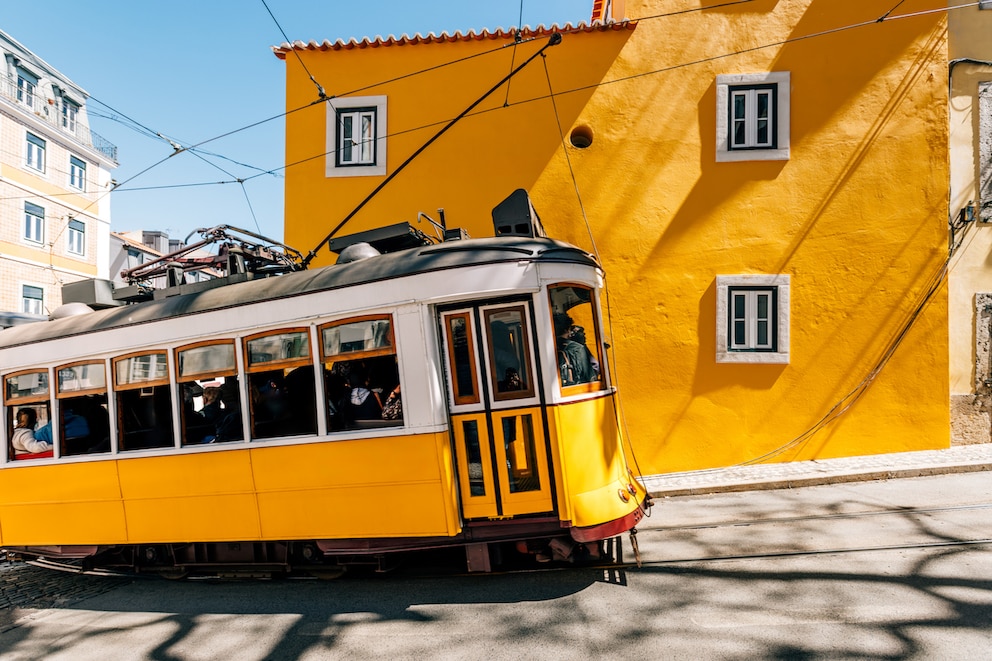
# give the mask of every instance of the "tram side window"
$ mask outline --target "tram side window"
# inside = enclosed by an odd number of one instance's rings
[[[395,426],[403,425],[403,410],[398,368],[391,316],[371,316],[349,319],[320,327],[322,365],[327,403],[328,427],[329,431]]]
[[[109,452],[111,448],[105,366],[103,362],[70,364],[57,369],[57,397],[59,401],[60,434],[61,454],[67,456],[105,452]]]
[[[309,333],[308,329],[293,329],[253,336],[246,339],[246,360],[250,393],[252,438],[259,439],[316,433],[316,396],[314,374],[310,351]]]
[[[181,348],[176,351],[176,359],[179,387],[183,400],[181,409],[182,439],[183,445],[224,442],[242,440],[244,436],[242,421],[240,394],[234,343],[228,340]]]
[[[598,389],[604,382],[602,371],[601,343],[593,292],[590,288],[579,285],[561,285],[549,288],[549,293],[554,330],[556,337],[556,358],[560,383],[563,388],[584,384],[593,384],[593,389]]]
[[[119,448],[123,451],[153,448],[170,447],[174,445],[172,418],[172,400],[166,351],[158,351],[121,357],[114,360],[115,383],[118,423]]]
[[[49,380],[47,370],[35,370],[8,375],[4,379],[4,402],[7,410],[8,452],[9,459],[31,459],[53,456],[50,431],[51,427],[50,420]],[[49,440],[37,439],[38,434],[43,436],[47,430]]]

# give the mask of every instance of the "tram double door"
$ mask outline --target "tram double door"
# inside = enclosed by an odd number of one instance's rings
[[[533,308],[528,300],[481,304],[439,311],[447,363],[449,403],[463,517],[467,520],[508,518],[555,511],[545,417],[536,365],[533,338]]]

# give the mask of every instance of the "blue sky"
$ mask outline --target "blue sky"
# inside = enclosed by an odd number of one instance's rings
[[[260,175],[241,184],[229,182],[279,168],[284,162],[284,123],[281,118],[203,145],[202,149],[215,155],[201,158],[188,152],[167,159],[174,149],[155,132],[188,147],[283,113],[285,106],[284,63],[272,54],[270,47],[284,42],[280,26],[290,40],[315,41],[436,32],[588,22],[594,0],[323,0],[265,0],[278,26],[261,0],[173,0],[166,2],[111,0],[82,4],[65,0],[46,0],[37,3],[8,2],[0,13],[0,28],[90,93],[91,128],[117,146],[120,165],[112,174],[118,182],[127,182],[112,194],[112,230],[162,229],[181,239],[198,227],[229,224],[280,239],[283,235],[283,178],[273,175]],[[330,95],[334,93],[332,81],[322,82]]]

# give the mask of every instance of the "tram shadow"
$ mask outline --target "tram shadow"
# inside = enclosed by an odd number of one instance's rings
[[[559,566],[536,573],[524,571],[491,574],[433,573],[414,568],[383,574],[367,571],[350,572],[334,580],[304,579],[214,579],[170,581],[159,578],[134,577],[125,579],[66,574],[24,565],[10,573],[27,577],[39,593],[33,601],[0,610],[0,648],[12,651],[44,648],[46,657],[55,658],[88,649],[131,650],[133,658],[167,659],[204,658],[201,648],[207,644],[210,658],[297,659],[316,654],[351,654],[353,637],[365,637],[376,631],[441,631],[451,624],[452,612],[483,614],[495,608],[544,611],[562,608],[562,603],[596,585],[626,585],[627,575],[623,568]],[[376,655],[393,644],[376,636]],[[261,656],[238,654],[248,645],[254,650],[267,650]],[[397,648],[396,655],[403,657],[407,652]]]

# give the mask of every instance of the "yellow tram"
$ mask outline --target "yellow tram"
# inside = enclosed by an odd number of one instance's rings
[[[603,274],[595,256],[529,229],[493,238],[434,241],[411,229],[417,241],[386,249],[367,233],[336,241],[337,265],[272,275],[233,268],[225,278],[141,292],[137,302],[15,327],[0,332],[4,448],[0,472],[0,547],[29,558],[80,559],[85,567],[115,567],[147,572],[299,571],[386,559],[392,552],[463,546],[470,571],[487,571],[506,549],[561,559],[598,554],[600,542],[634,528],[648,500],[625,458],[606,358],[600,304]],[[52,444],[48,451],[28,451],[23,440],[29,408],[36,442]],[[584,353],[585,365],[566,355],[562,342]]]

